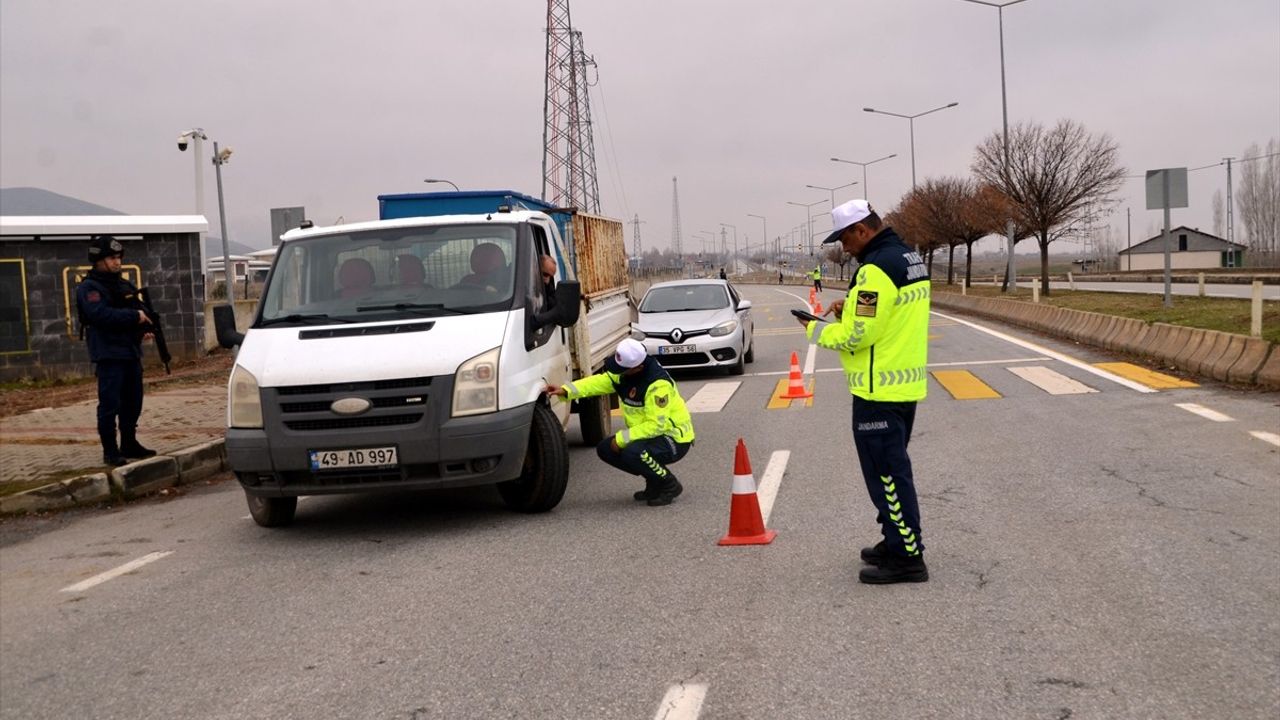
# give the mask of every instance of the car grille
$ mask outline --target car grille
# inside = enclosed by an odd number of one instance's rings
[[[702,352],[696,352],[692,353],[684,353],[660,355],[656,356],[661,365],[673,367],[708,364],[709,360],[708,355]]]
[[[682,331],[681,341],[677,344],[681,344],[689,339],[709,334],[709,330],[695,330],[691,331]],[[665,339],[673,342],[670,332],[645,332],[645,337],[650,338]]]
[[[313,420],[286,420],[284,425],[291,430],[300,431],[332,430],[387,426],[410,425],[419,422],[423,417],[423,413],[376,416],[364,416],[352,418],[319,419]]]
[[[268,389],[267,394],[274,402],[287,429],[298,432],[326,431],[376,427],[404,426],[421,422],[426,414],[432,383],[432,377],[414,377],[354,383],[316,384]],[[345,416],[334,413],[331,409],[332,402],[344,397],[360,397],[370,401],[371,408],[358,416]]]

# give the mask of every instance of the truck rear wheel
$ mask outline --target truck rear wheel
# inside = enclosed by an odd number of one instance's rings
[[[585,446],[593,447],[612,434],[612,427],[611,404],[608,396],[598,396],[578,400],[580,426]]]
[[[256,496],[246,492],[246,500],[253,520],[262,527],[283,527],[292,523],[295,516],[298,497],[270,497]]]
[[[546,512],[555,507],[562,499],[567,486],[569,459],[567,443],[559,420],[551,410],[544,405],[536,404],[533,413],[530,439],[523,465],[521,475],[518,479],[497,484],[497,488],[507,506],[516,511],[530,513]]]

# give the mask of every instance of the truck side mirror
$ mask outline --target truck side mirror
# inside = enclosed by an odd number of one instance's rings
[[[224,348],[231,348],[239,345],[243,342],[244,334],[239,332],[236,327],[233,305],[228,304],[221,304],[213,306],[215,331],[219,345]]]
[[[555,324],[565,328],[573,326],[579,319],[581,299],[581,290],[580,283],[576,281],[563,281],[556,286],[555,291],[557,316]]]

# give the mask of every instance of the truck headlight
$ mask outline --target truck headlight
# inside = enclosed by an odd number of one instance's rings
[[[457,417],[498,411],[498,365],[500,348],[495,348],[462,363],[455,376],[452,416]]]
[[[231,427],[240,428],[263,428],[263,418],[260,391],[257,378],[242,366],[237,364],[233,368],[229,381],[229,418]]]
[[[737,322],[732,320],[720,324],[710,329],[708,333],[712,336],[724,336],[732,333],[737,327]]]

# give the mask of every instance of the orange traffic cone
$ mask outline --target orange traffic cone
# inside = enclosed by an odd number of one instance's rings
[[[815,288],[811,287],[809,294],[809,303],[812,307],[816,302],[817,297]]]
[[[744,545],[769,544],[776,536],[776,532],[765,528],[756,491],[756,485],[753,477],[745,444],[740,437],[736,446],[730,520],[728,533],[718,541],[718,545]]]
[[[803,381],[803,377],[801,372],[797,353],[793,351],[791,358],[788,388],[786,392],[778,396],[780,399],[799,399],[813,397],[812,393],[806,391]]]
[[[813,313],[819,315],[823,313],[823,308],[821,303],[820,298],[817,298],[813,306]]]

